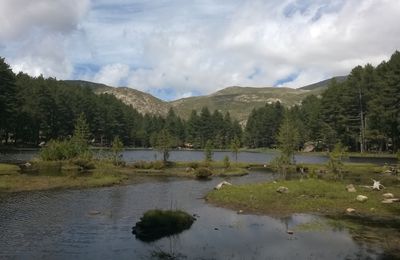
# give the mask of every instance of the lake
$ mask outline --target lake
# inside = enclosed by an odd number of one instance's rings
[[[281,218],[240,214],[234,211],[216,207],[205,202],[203,198],[223,178],[215,178],[209,181],[200,181],[191,179],[169,178],[133,177],[127,185],[92,189],[25,192],[10,194],[3,194],[0,198],[0,258],[41,259],[148,259],[156,253],[165,252],[183,259],[342,259],[377,259],[385,253],[381,246],[365,243],[355,239],[347,229],[328,226],[322,230],[296,230],[303,223],[328,221],[322,217],[304,214]],[[198,216],[191,228],[176,236],[163,238],[152,243],[146,243],[136,239],[130,231],[146,210],[155,209],[181,209]],[[225,179],[235,184],[269,181],[275,177],[273,173],[265,171],[254,171],[247,176]],[[293,235],[286,234],[288,229],[295,230]],[[99,214],[90,214],[97,210]]]
[[[126,149],[123,153],[123,159],[129,163],[144,160],[142,161],[162,160],[162,154],[156,151],[149,149]],[[30,150],[0,151],[0,162],[26,162],[37,156],[39,150]],[[277,156],[277,152],[272,151],[264,153],[252,152],[238,152],[238,162],[254,163],[261,164],[270,162]],[[204,160],[204,152],[195,150],[171,150],[169,160],[174,161],[199,161]],[[351,157],[346,161],[360,163],[373,163],[382,165],[386,163],[392,164],[397,162],[395,158],[380,158],[358,157]],[[297,163],[314,163],[321,164],[327,162],[327,157],[323,155],[309,154],[302,155],[296,155],[295,159]],[[213,154],[213,160],[222,161],[225,156],[229,157],[231,161],[235,161],[235,157],[233,153],[228,151],[215,151]],[[94,150],[94,152],[100,156],[107,154],[107,150],[102,151],[100,150]]]

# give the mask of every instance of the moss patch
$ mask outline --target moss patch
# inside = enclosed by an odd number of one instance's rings
[[[187,213],[179,210],[149,210],[141,217],[140,221],[136,223],[132,230],[138,239],[148,242],[154,241],[163,237],[172,235],[180,233],[185,230],[190,228],[193,223],[195,219]]]

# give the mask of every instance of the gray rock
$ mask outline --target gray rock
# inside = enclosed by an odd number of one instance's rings
[[[395,202],[400,202],[400,199],[396,198],[391,198],[387,199],[384,199],[382,202],[382,203],[387,204],[391,204]]]
[[[213,189],[219,190],[220,189],[225,185],[231,186],[232,184],[226,181],[224,181],[220,183]]]
[[[288,193],[289,191],[287,187],[281,186],[276,190],[278,193]]]
[[[358,195],[356,198],[356,200],[360,202],[364,202],[368,200],[368,197],[363,195]]]
[[[350,184],[346,186],[346,190],[349,192],[356,192],[356,190],[353,184]]]
[[[385,199],[389,199],[394,198],[394,195],[391,193],[386,193],[382,195]]]

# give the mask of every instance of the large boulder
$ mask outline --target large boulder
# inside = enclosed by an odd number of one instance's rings
[[[368,197],[363,195],[358,195],[356,198],[356,200],[360,202],[364,202],[368,200]]]

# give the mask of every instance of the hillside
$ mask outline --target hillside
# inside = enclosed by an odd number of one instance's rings
[[[201,110],[202,107],[207,106],[211,111],[218,110],[224,113],[229,111],[232,117],[244,123],[250,113],[255,108],[263,107],[267,103],[274,103],[278,101],[287,106],[292,106],[300,103],[307,96],[312,94],[318,95],[326,89],[331,79],[323,81],[296,89],[288,88],[266,87],[262,88],[233,86],[225,88],[209,95],[185,98],[169,102],[161,100],[147,93],[136,90],[132,88],[122,87],[115,88],[102,84],[84,81],[65,81],[66,83],[90,88],[96,93],[106,93],[114,95],[125,103],[134,107],[141,113],[145,113],[156,114],[164,116],[172,106],[178,115],[184,118],[188,118],[192,110]],[[334,77],[339,82],[345,81],[346,76]]]
[[[102,84],[85,81],[64,81],[67,83],[73,85],[78,85],[84,87],[88,87],[92,89],[95,93],[100,94],[111,94],[113,95],[128,105],[132,105],[139,112],[143,114],[153,114],[165,116],[171,106],[169,103],[155,97],[150,94],[132,88],[124,87],[113,87]]]

